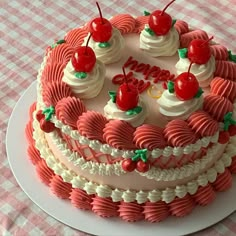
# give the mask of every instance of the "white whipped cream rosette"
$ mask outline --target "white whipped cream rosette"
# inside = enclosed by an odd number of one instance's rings
[[[96,55],[96,58],[103,62],[105,64],[110,64],[119,61],[123,53],[124,44],[124,40],[119,30],[113,27],[112,34],[112,35],[108,42],[105,43],[108,45],[103,44],[99,42],[95,42],[91,37],[91,40],[89,42],[89,46],[93,49]],[[83,45],[85,45],[90,34],[89,33],[87,37],[85,37]]]
[[[152,35],[148,32],[149,26],[145,24],[145,28],[142,31],[140,35],[140,48],[147,52],[150,56],[154,57],[163,56],[173,56],[177,51],[179,47],[180,43],[179,39],[179,35],[176,29],[173,26],[170,30],[166,35],[157,36],[156,34]]]
[[[69,85],[71,88],[73,93],[78,97],[82,99],[90,99],[96,97],[100,92],[103,86],[105,77],[105,71],[106,71],[105,67],[103,63],[97,59],[94,67],[91,72],[86,73],[86,74],[85,78],[79,78],[76,76],[76,72],[71,62],[72,61],[69,61],[64,71],[64,75],[62,79],[62,81]]]
[[[170,93],[167,89],[162,94],[162,95],[157,101],[159,105],[159,109],[161,114],[167,118],[167,120],[180,119],[185,119],[195,111],[200,109],[201,107],[202,109],[203,101],[203,96],[198,97],[200,98],[195,98],[195,97],[189,100],[182,100],[178,99],[174,93]]]

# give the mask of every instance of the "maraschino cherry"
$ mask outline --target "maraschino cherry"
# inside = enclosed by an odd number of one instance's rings
[[[72,57],[71,62],[76,72],[89,72],[93,69],[96,62],[96,57],[94,52],[92,48],[88,46],[89,41],[92,35],[90,33],[90,35],[87,41],[86,46],[82,46],[77,49]]]
[[[110,22],[107,19],[103,18],[101,10],[99,5],[97,1],[96,3],[100,16],[99,18],[96,18],[91,21],[89,29],[90,33],[92,33],[92,37],[95,42],[108,42],[112,35],[112,26]]]
[[[155,34],[159,36],[167,34],[171,28],[172,24],[172,19],[170,15],[165,12],[165,10],[176,0],[172,0],[169,4],[167,4],[163,10],[157,10],[153,12],[150,16],[149,21],[149,26],[152,31],[154,31]]]
[[[131,157],[130,159],[124,159],[122,162],[122,168],[124,171],[131,172],[135,170],[137,163],[136,161],[132,161]]]
[[[190,63],[190,65],[188,69],[188,72],[181,73],[175,80],[174,83],[174,90],[177,98],[181,100],[189,100],[193,98],[198,92],[199,88],[199,84],[194,74],[190,73],[190,70],[193,63]]]
[[[191,41],[188,47],[188,57],[191,62],[198,64],[203,64],[207,63],[211,56],[211,50],[209,45],[209,41],[213,39],[213,36],[207,40],[199,39],[195,39]]]
[[[127,78],[124,67],[123,66],[124,79],[124,83],[119,86],[116,97],[116,104],[119,109],[125,111],[127,111],[136,107],[137,107],[139,99],[139,93],[137,87],[130,83],[128,85]]]

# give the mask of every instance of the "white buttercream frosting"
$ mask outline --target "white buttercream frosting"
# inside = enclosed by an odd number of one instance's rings
[[[89,46],[93,49],[96,55],[97,59],[101,60],[104,64],[108,64],[113,63],[119,61],[123,53],[124,43],[124,39],[119,30],[115,28],[113,28],[112,33],[112,35],[109,41],[107,42],[111,45],[110,46],[103,48],[98,45],[101,43],[97,42],[96,42],[91,38],[89,42]],[[83,45],[85,45],[90,34],[89,33],[87,37],[85,37]]]
[[[170,93],[167,89],[162,93],[162,95],[157,101],[159,105],[159,109],[161,114],[165,116],[168,120],[172,120],[177,118],[180,119],[184,119],[188,118],[189,115],[195,111],[201,108],[203,103],[203,95],[198,98],[193,98],[189,100],[182,100],[178,99],[174,93]]]
[[[173,26],[170,30],[166,35],[160,36],[155,35],[151,35],[145,30],[150,27],[146,24],[145,27],[142,31],[140,35],[140,48],[147,52],[150,56],[154,57],[163,56],[172,56],[176,53],[178,49],[180,44],[179,39],[179,35],[175,28]]]
[[[126,111],[123,111],[118,108],[116,104],[117,103],[112,102],[110,99],[104,108],[104,114],[107,119],[114,119],[123,120],[129,123],[133,126],[136,127],[141,125],[144,121],[147,116],[148,115],[146,105],[142,101],[140,98],[138,106],[139,106],[143,109],[142,110],[140,113],[131,115],[126,114]]]
[[[211,84],[210,83],[214,76],[215,68],[215,59],[212,55],[211,57],[207,63],[205,64],[198,64],[194,63],[192,64],[190,72],[194,74],[199,83],[200,86],[203,87],[207,87]],[[180,58],[176,65],[177,73],[178,75],[184,72],[188,71],[189,66],[190,64],[190,60],[187,58]]]
[[[87,73],[87,74],[86,78],[80,79],[75,76],[76,72],[70,60],[64,70],[64,75],[62,79],[62,81],[69,85],[75,95],[82,99],[88,99],[96,97],[100,92],[102,88],[104,83],[105,73],[106,69],[103,63],[97,59],[96,63],[94,67],[91,72]]]

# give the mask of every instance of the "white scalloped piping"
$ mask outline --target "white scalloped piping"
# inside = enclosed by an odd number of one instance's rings
[[[84,190],[88,194],[96,194],[101,197],[111,197],[114,202],[123,200],[126,202],[131,202],[136,200],[140,204],[141,204],[147,201],[154,202],[161,200],[167,203],[173,201],[176,196],[181,198],[185,196],[187,193],[192,194],[196,193],[199,186],[206,186],[209,182],[211,183],[215,181],[218,173],[223,173],[226,167],[230,166],[232,159],[232,157],[236,155],[236,151],[235,147],[236,143],[236,137],[231,137],[229,143],[226,148],[224,153],[220,159],[215,163],[213,167],[209,169],[204,173],[198,176],[198,178],[189,182],[185,185],[177,186],[174,188],[167,188],[163,190],[141,191],[136,191],[117,189],[113,189],[106,185],[103,185],[92,182],[83,177],[77,175],[72,171],[68,169],[55,158],[48,146],[47,142],[43,136],[44,136],[43,132],[38,128],[38,122],[34,121],[33,124],[34,131],[33,132],[33,137],[35,141],[35,146],[39,151],[42,158],[44,158],[47,164],[56,174],[61,176],[65,182],[71,183],[73,188],[79,188]]]

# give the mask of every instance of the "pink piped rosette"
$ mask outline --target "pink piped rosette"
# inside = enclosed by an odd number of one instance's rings
[[[134,31],[136,24],[135,18],[134,18],[129,14],[119,14],[115,16],[114,16],[110,19],[110,23],[111,23],[113,27],[117,28],[121,33],[121,34],[125,34],[129,33],[134,32]]]
[[[65,124],[70,126],[74,129],[77,129],[77,121],[80,116],[85,112],[86,112],[86,108],[82,101],[79,98],[73,97],[68,96],[68,97],[63,98],[57,103],[55,108],[56,112],[56,117],[60,120]]]

